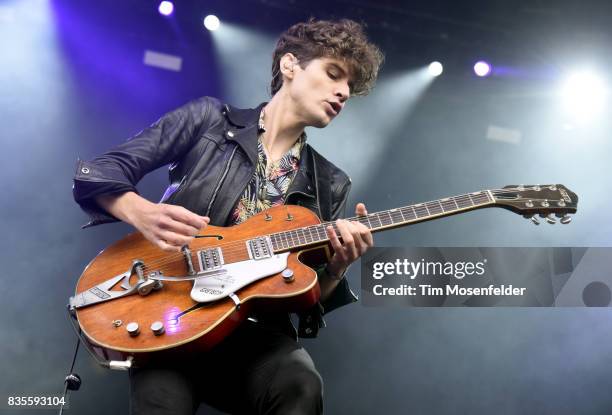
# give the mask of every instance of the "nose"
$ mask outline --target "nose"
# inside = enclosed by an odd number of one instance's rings
[[[335,95],[339,100],[342,104],[343,103],[349,99],[350,95],[350,89],[348,85],[348,83],[343,83],[340,85],[338,85],[336,90]]]

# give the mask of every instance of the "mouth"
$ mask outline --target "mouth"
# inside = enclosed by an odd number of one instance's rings
[[[333,113],[334,116],[339,114],[342,109],[342,105],[341,104],[336,102],[332,102],[326,101],[326,102]]]

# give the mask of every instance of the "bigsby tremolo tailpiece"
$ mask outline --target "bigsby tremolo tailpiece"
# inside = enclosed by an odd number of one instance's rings
[[[98,303],[112,300],[137,293],[144,296],[155,290],[162,288],[163,284],[159,279],[154,279],[160,272],[154,272],[147,275],[144,272],[144,263],[140,260],[135,260],[128,271],[113,277],[108,280],[74,296],[69,298],[69,307],[70,311]],[[120,286],[124,290],[110,290],[123,279]],[[136,275],[138,279],[134,285],[129,282],[132,275]]]

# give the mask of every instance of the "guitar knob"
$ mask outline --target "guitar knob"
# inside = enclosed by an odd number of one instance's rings
[[[292,269],[288,268],[284,269],[281,274],[283,278],[283,280],[287,283],[289,283],[293,281],[294,279],[294,274]]]
[[[554,214],[548,214],[550,215],[546,216],[546,221],[550,224],[555,224],[556,222],[556,218],[555,220]]]
[[[564,224],[568,224],[570,223],[572,219],[569,215],[565,215],[560,219],[560,223]]]
[[[156,321],[152,323],[150,327],[151,330],[155,336],[159,336],[163,334],[165,330],[164,327],[163,323],[160,321]]]
[[[534,225],[539,225],[540,223],[536,216],[534,215],[535,216],[531,216],[530,219]]]
[[[134,322],[131,322],[127,324],[126,329],[130,336],[133,337],[138,336],[140,333],[139,327],[138,323]]]

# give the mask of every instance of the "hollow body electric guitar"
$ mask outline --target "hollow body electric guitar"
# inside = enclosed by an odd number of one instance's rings
[[[80,335],[98,362],[112,368],[125,369],[148,360],[184,352],[206,350],[220,342],[255,310],[274,311],[300,311],[313,306],[318,301],[320,293],[316,272],[310,267],[327,262],[331,251],[325,227],[334,223],[322,223],[314,213],[302,206],[282,205],[257,214],[241,224],[233,227],[208,226],[181,252],[165,253],[136,232],[113,244],[96,256],[85,269],[78,281],[75,295],[70,297],[68,307]],[[486,207],[503,207],[528,217],[537,224],[539,215],[552,224],[559,218],[562,224],[570,223],[570,214],[577,211],[577,196],[562,185],[519,186],[471,193],[350,218],[364,224],[373,232],[389,229]]]

